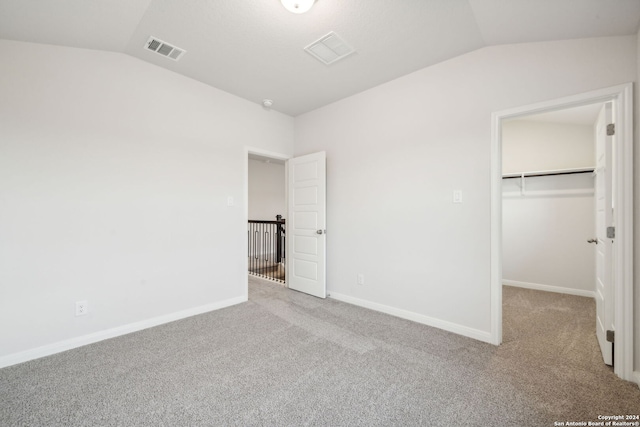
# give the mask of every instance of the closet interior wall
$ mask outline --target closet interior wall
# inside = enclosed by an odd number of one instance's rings
[[[591,172],[595,163],[595,141],[593,124],[560,123],[521,119],[504,122],[503,130],[503,284],[593,297],[595,287],[595,258],[594,247],[586,241],[593,237],[595,231],[594,178]]]

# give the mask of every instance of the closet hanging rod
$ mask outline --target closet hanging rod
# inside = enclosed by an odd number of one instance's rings
[[[558,170],[540,171],[536,171],[520,173],[513,173],[505,174],[501,177],[504,179],[518,178],[527,177],[537,177],[544,176],[565,175],[573,174],[590,173],[594,173],[595,168],[591,167],[589,168],[581,168]]]

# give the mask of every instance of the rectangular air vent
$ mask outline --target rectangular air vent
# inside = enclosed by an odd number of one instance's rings
[[[145,48],[158,54],[176,61],[178,61],[186,51],[169,44],[159,39],[154,37],[150,37],[145,44]]]
[[[329,65],[355,52],[356,51],[336,34],[333,31],[307,46],[303,49],[325,64]]]

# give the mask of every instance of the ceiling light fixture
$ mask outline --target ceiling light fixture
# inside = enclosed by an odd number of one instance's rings
[[[307,12],[314,4],[315,0],[281,0],[282,5],[289,11],[293,13],[299,14]]]

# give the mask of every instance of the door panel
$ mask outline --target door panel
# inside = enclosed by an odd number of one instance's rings
[[[596,250],[596,287],[595,291],[596,309],[596,334],[605,365],[613,365],[613,344],[606,340],[606,330],[614,330],[613,319],[612,261],[612,239],[607,238],[606,227],[613,225],[612,198],[612,151],[613,137],[607,136],[606,127],[608,123],[612,123],[612,112],[610,102],[602,107],[596,126],[596,174],[595,191],[596,237],[597,241]]]
[[[288,247],[289,276],[287,280],[289,288],[322,298],[326,297],[326,187],[326,156],[324,151],[288,160],[289,182],[288,198],[290,222],[287,229]]]

